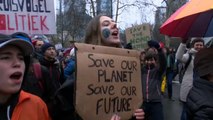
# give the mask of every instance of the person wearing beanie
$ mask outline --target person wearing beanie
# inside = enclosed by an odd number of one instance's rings
[[[0,76],[0,119],[3,120],[49,120],[51,119],[48,113],[48,110],[46,105],[40,98],[36,96],[26,92],[21,89],[23,81],[27,80],[26,79],[26,77],[29,67],[30,61],[30,57],[34,50],[32,45],[30,39],[26,38],[23,36],[19,36],[15,38],[11,35],[0,34],[0,71],[1,69]]]
[[[57,88],[64,82],[63,72],[63,68],[58,59],[56,58],[57,54],[55,47],[50,43],[46,43],[41,46],[41,52],[43,56],[42,59],[39,59],[40,64],[44,66],[48,69],[50,73],[50,77],[51,77],[54,82],[55,80],[55,86],[56,84]]]
[[[213,96],[213,52],[213,48],[204,48],[196,54],[194,61],[194,67],[195,73],[199,76],[194,79],[193,86],[188,95],[187,100],[187,104],[186,102],[187,108],[187,120],[213,120]]]
[[[53,45],[49,43],[46,43],[42,45],[41,48],[41,52],[44,56],[44,52],[45,53],[47,49],[53,49],[54,50],[55,49],[54,45]]]
[[[184,63],[185,64],[189,63],[187,69],[186,67],[185,75],[184,73],[183,77],[180,89],[180,99],[183,103],[183,108],[181,118],[181,120],[186,120],[186,116],[185,105],[187,96],[189,92],[193,85],[193,76],[194,78],[193,72],[194,64],[194,58],[197,52],[204,48],[204,40],[201,38],[196,38],[190,41],[190,47],[188,50],[186,47],[187,39],[182,39],[182,44],[181,42],[177,50],[176,54],[176,58],[180,63]]]

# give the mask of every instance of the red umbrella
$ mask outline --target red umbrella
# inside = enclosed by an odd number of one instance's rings
[[[163,34],[174,37],[180,37],[184,38],[193,37],[209,37],[213,36],[213,0],[192,0],[188,2],[180,8],[166,20],[160,28],[160,33]]]

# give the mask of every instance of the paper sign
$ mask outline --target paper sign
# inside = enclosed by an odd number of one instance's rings
[[[56,34],[55,12],[54,5],[54,0],[0,0],[0,33],[9,34],[11,34],[15,32],[24,32],[30,34]]]
[[[129,28],[128,27],[125,31],[126,35],[127,43],[132,43],[133,50],[134,49],[136,49],[141,50],[147,48],[147,41],[151,39],[151,28],[150,24],[141,24],[143,25],[139,25]]]
[[[61,43],[59,43],[55,45],[56,50],[59,50],[63,48]]]
[[[139,59],[140,52],[134,50],[130,50],[119,48],[108,47],[91,45],[79,43],[75,43],[76,51],[77,70],[76,85],[76,109],[79,115],[85,120],[100,120],[104,118],[104,120],[110,120],[113,114],[118,114],[124,120],[131,118],[135,110],[135,109],[139,108],[142,103],[142,93],[140,60]]]

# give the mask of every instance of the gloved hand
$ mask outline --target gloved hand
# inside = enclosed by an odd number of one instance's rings
[[[147,43],[150,48],[155,47],[153,48],[159,49],[160,47],[160,45],[158,41],[153,40],[149,40],[148,43]]]
[[[188,38],[181,38],[182,43],[186,43],[188,40]]]

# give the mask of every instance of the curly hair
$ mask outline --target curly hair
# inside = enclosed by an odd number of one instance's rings
[[[192,40],[191,39],[190,46],[193,47],[195,43],[200,42],[202,42],[204,46],[204,40],[201,38],[196,38]]]

